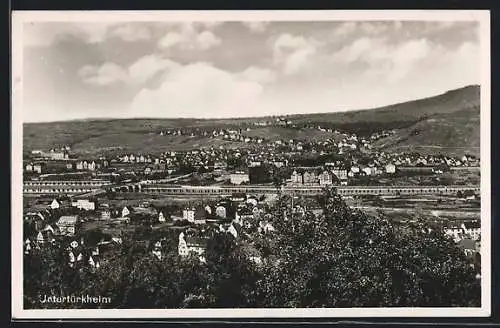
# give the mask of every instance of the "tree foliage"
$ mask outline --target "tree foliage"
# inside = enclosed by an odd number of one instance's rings
[[[266,307],[384,307],[476,306],[480,305],[480,283],[475,277],[476,273],[461,250],[439,230],[429,230],[428,226],[420,223],[405,230],[399,228],[383,217],[372,217],[351,209],[335,194],[326,194],[324,202],[324,215],[316,217],[309,215],[305,217],[290,215],[279,221],[276,252],[278,261],[267,268],[261,287]]]

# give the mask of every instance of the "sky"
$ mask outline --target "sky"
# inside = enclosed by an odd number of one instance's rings
[[[342,111],[372,108],[435,95],[471,84],[480,84],[480,61],[479,24],[474,22],[398,21],[324,21],[268,22],[264,21],[218,22],[95,22],[25,22],[23,28],[23,117],[25,122],[55,121],[88,118],[131,118],[136,117],[169,118],[186,117],[209,118],[242,117]]]

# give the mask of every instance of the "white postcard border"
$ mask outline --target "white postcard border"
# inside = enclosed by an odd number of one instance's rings
[[[167,319],[212,318],[271,318],[356,317],[360,318],[377,317],[486,317],[491,315],[491,213],[490,100],[490,13],[486,10],[388,10],[371,11],[326,10],[322,11],[131,11],[124,12],[100,11],[85,12],[81,11],[50,12],[16,11],[12,13],[12,109],[11,113],[12,145],[11,161],[12,165],[11,205],[12,267],[12,318],[17,319],[133,319],[141,318],[154,319],[163,318]],[[480,144],[481,150],[481,260],[482,274],[481,308],[389,308],[277,309],[150,309],[146,310],[132,309],[105,309],[91,310],[87,309],[65,310],[23,310],[23,283],[22,214],[22,170],[23,123],[22,109],[23,31],[22,27],[24,22],[76,22],[187,21],[344,21],[358,20],[371,21],[377,20],[426,21],[480,21],[481,51],[481,107],[480,111],[481,135]]]

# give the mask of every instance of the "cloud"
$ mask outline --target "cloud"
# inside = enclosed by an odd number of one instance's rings
[[[418,62],[428,57],[432,49],[430,43],[425,39],[420,39],[418,40],[413,40],[409,41],[394,49],[392,60],[394,65],[394,69],[392,73],[389,77],[389,81],[397,81],[406,76],[409,71],[417,67]]]
[[[177,68],[180,65],[171,60],[154,55],[148,55],[140,58],[131,65],[129,66],[128,71],[129,81],[136,84],[142,84],[146,82],[158,73]]]
[[[381,50],[379,42],[381,40],[364,37],[357,39],[350,44],[344,47],[340,50],[332,55],[332,60],[334,61],[351,63],[362,59],[368,60],[372,55],[376,56],[381,53]],[[385,48],[382,55],[385,56]]]
[[[308,46],[308,43],[304,37],[300,36],[294,36],[290,34],[286,33],[282,34],[275,40],[274,47],[275,50],[278,51],[282,50],[283,48],[294,49],[294,50],[302,48]]]
[[[380,35],[386,33],[392,26],[390,22],[360,22],[362,23],[358,23],[359,28],[361,32],[365,35],[369,35],[371,36],[376,35]]]
[[[126,71],[120,66],[114,63],[107,62],[100,66],[93,66],[89,65],[85,66],[78,71],[78,75],[84,83],[93,85],[104,86],[115,84],[120,82],[124,82],[128,81],[128,75]]]
[[[195,22],[195,25],[201,25],[203,28],[208,29],[210,30],[223,25],[225,23],[222,21],[205,21],[201,22]]]
[[[204,31],[196,36],[196,43],[199,48],[203,50],[206,50],[210,48],[218,45],[221,43],[221,39],[215,36],[212,32],[208,31]]]
[[[114,24],[110,23],[108,24],[104,23],[86,23],[79,25],[79,27],[87,37],[87,42],[92,43],[99,43],[104,41],[106,37],[108,29]]]
[[[115,37],[127,42],[134,42],[152,39],[152,32],[148,26],[141,23],[134,23],[124,24],[113,22],[106,23],[102,22],[82,23],[64,22],[66,23],[56,22],[37,22],[35,23],[27,23],[24,27],[24,42],[26,46],[48,46],[70,37],[77,38],[89,44],[96,44],[105,42],[108,38]]]
[[[423,33],[430,34],[444,31],[454,29],[460,27],[461,23],[460,22],[452,21],[426,21],[421,28],[421,29]]]
[[[300,71],[304,67],[308,64],[309,59],[312,55],[316,53],[316,49],[313,47],[307,47],[296,51],[289,55],[285,62],[284,69],[284,74],[294,74]]]
[[[480,52],[478,41],[469,34],[475,31],[473,24],[454,26],[447,23],[395,22],[351,22],[327,24],[287,23],[281,26],[276,21],[276,29],[286,28],[286,33],[274,34],[269,27],[260,35],[251,35],[251,30],[236,22],[224,25],[195,23],[144,23],[154,35],[149,41],[149,46],[139,47],[129,41],[147,39],[147,32],[132,28],[126,24],[86,24],[34,23],[32,31],[37,37],[26,42],[32,44],[52,44],[68,36],[76,40],[44,49],[25,49],[27,71],[24,77],[30,114],[41,108],[56,108],[61,118],[71,118],[77,115],[102,115],[171,117],[178,116],[243,116],[308,112],[323,112],[373,107],[428,96],[480,81]],[[81,42],[108,43],[110,37],[114,38],[112,43],[82,46]],[[124,113],[123,108],[133,107],[133,112]],[[423,35],[425,29],[439,32]],[[79,67],[78,75],[69,74]],[[82,87],[82,83],[96,87]]]
[[[269,22],[263,21],[247,21],[241,23],[248,28],[251,32],[258,33],[262,33],[266,31],[267,27],[269,24]]]
[[[274,71],[268,69],[264,69],[259,67],[253,66],[252,66],[241,72],[241,76],[246,79],[250,81],[253,81],[262,84],[266,84],[275,81],[276,77],[276,75]]]
[[[320,43],[316,40],[312,39],[307,39],[301,36],[294,36],[285,32],[279,36],[274,42],[273,48],[274,54],[274,61],[279,65],[281,65],[283,72],[288,75],[297,73],[307,65],[311,56],[315,54]]]
[[[183,37],[180,33],[174,32],[168,32],[167,34],[158,41],[158,47],[162,49],[166,49],[176,45],[182,42],[183,42]]]
[[[87,43],[98,43],[104,41],[108,30],[114,23],[104,23],[100,22],[90,23],[79,23],[43,22],[32,22],[28,23],[24,23],[23,31],[24,46],[31,46],[46,47],[59,42],[70,37],[78,38]]]
[[[417,38],[396,42],[383,38],[377,38],[363,37],[352,42],[332,55],[330,63],[324,67],[331,67],[331,71],[337,71],[337,78],[341,81],[343,86],[350,84],[363,91],[363,96],[378,92],[386,93],[384,90],[397,90],[397,94],[377,96],[373,95],[374,105],[401,101],[429,96],[466,85],[480,83],[480,69],[478,65],[480,61],[480,53],[478,45],[473,42],[464,42],[454,47],[433,42],[426,38]]]
[[[351,22],[346,22],[342,23],[336,28],[333,31],[333,35],[336,37],[343,37],[351,34],[356,31],[357,25],[357,23],[355,22],[349,21]]]
[[[334,40],[346,40],[350,38],[373,37],[387,36],[389,32],[390,33],[396,33],[403,28],[403,21],[350,21],[339,24],[333,31],[332,34]]]
[[[242,79],[236,75],[204,63],[196,63],[176,68],[167,75],[160,87],[156,90],[145,88],[140,91],[133,100],[132,109],[135,116],[167,117],[223,117],[238,116],[255,105],[264,88],[258,83]]]
[[[332,55],[332,61],[336,63],[353,64],[360,62],[367,65],[367,71],[372,70],[379,72],[381,69],[386,71],[386,78],[390,81],[397,81],[406,76],[411,69],[416,69],[420,61],[426,59],[430,54],[434,45],[425,38],[409,40],[395,44],[389,44],[385,38],[372,38],[364,37],[356,40]],[[365,72],[365,75],[370,73]]]
[[[131,23],[127,24],[124,24],[111,29],[108,34],[110,36],[118,37],[125,41],[129,42],[133,42],[147,40],[151,39],[152,35],[151,31],[148,27],[143,24],[139,23]]]
[[[121,66],[111,62],[107,62],[101,65],[87,65],[83,67],[78,71],[78,75],[84,83],[99,86],[108,86],[120,83],[124,83],[141,86],[155,76],[156,74],[171,70],[179,66],[177,63],[165,58],[152,54],[140,58],[133,63],[127,68]]]
[[[469,84],[481,84],[481,53],[480,48],[475,42],[463,42],[457,49],[451,50],[440,47],[438,49],[432,57],[434,64],[434,73],[435,77],[429,77],[434,80],[441,79],[441,84],[451,86],[448,88],[453,88]]]
[[[179,31],[172,31],[168,32],[157,42],[157,46],[161,49],[167,49],[178,46],[185,50],[207,50],[221,44],[222,40],[211,31],[207,30],[199,32],[197,30],[197,24],[191,23],[185,23],[180,25]],[[206,23],[203,23],[202,26],[206,26]]]

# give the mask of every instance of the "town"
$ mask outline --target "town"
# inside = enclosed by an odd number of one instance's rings
[[[371,142],[391,135],[395,131],[382,131],[365,138],[356,135],[318,127],[311,127],[331,134],[333,138],[317,142],[307,142],[299,140],[269,140],[244,136],[253,128],[244,126],[238,129],[217,129],[210,131],[183,129],[160,131],[161,135],[177,134],[189,137],[197,133],[251,145],[164,152],[157,154],[125,153],[107,157],[103,155],[95,158],[76,156],[67,145],[47,150],[32,150],[24,159],[24,251],[28,257],[34,248],[49,247],[55,243],[67,243],[67,260],[69,267],[82,263],[96,269],[106,265],[106,258],[114,256],[113,245],[118,247],[128,233],[140,229],[149,229],[151,236],[161,236],[161,231],[176,232],[178,243],[173,250],[180,258],[195,254],[203,262],[207,241],[214,233],[226,233],[245,241],[253,262],[261,264],[262,258],[254,244],[262,236],[272,236],[275,224],[271,211],[279,196],[284,193],[292,193],[293,213],[323,213],[316,196],[325,189],[334,188],[352,206],[367,210],[384,210],[402,223],[405,216],[411,221],[416,206],[437,229],[443,229],[471,258],[477,255],[480,243],[479,206],[479,159],[468,154],[458,158],[441,155],[421,155],[417,153],[389,153],[371,150]],[[150,241],[150,252],[160,260],[165,253],[162,237]],[[101,238],[90,243],[86,238],[97,231]],[[290,126],[292,122],[279,118],[275,124]],[[273,122],[257,122],[256,125],[265,125]]]

